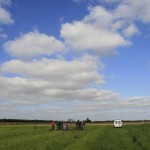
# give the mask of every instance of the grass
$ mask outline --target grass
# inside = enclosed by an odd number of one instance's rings
[[[49,130],[50,126],[37,126],[36,130],[33,126],[25,126],[21,125],[17,126],[13,125],[7,125],[5,126],[0,126],[0,150],[150,150],[150,126],[148,125],[131,125],[125,126],[122,128],[114,128],[111,126],[88,126],[87,125],[86,130],[80,131],[75,130],[71,131],[51,131]]]

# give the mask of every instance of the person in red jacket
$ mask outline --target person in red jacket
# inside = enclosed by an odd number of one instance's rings
[[[70,129],[69,128],[69,125],[67,121],[66,123],[66,130]]]
[[[53,120],[51,124],[52,126],[52,130],[54,130],[55,124],[55,122]]]

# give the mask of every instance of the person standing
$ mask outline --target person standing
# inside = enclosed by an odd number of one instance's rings
[[[83,120],[81,124],[81,129],[83,130],[85,127],[85,121]]]
[[[67,121],[66,123],[66,130],[70,129],[69,128],[69,125]]]
[[[51,124],[52,126],[52,130],[54,130],[55,124],[55,122],[53,120]]]
[[[76,123],[76,128],[78,131],[80,127],[80,123],[79,119]]]
[[[56,130],[59,130],[59,121],[57,121],[56,126]]]

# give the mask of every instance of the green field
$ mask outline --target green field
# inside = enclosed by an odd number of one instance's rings
[[[75,130],[71,131],[51,131],[49,130],[50,126],[39,126],[35,129],[34,130],[34,126],[8,125],[2,126],[0,126],[0,150],[150,150],[150,125],[127,125],[122,127],[124,128],[113,128],[112,126],[108,125],[87,126],[85,131],[80,131]]]

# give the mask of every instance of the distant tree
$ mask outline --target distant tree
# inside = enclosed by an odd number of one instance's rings
[[[88,117],[86,120],[87,123],[90,123],[91,121]]]

